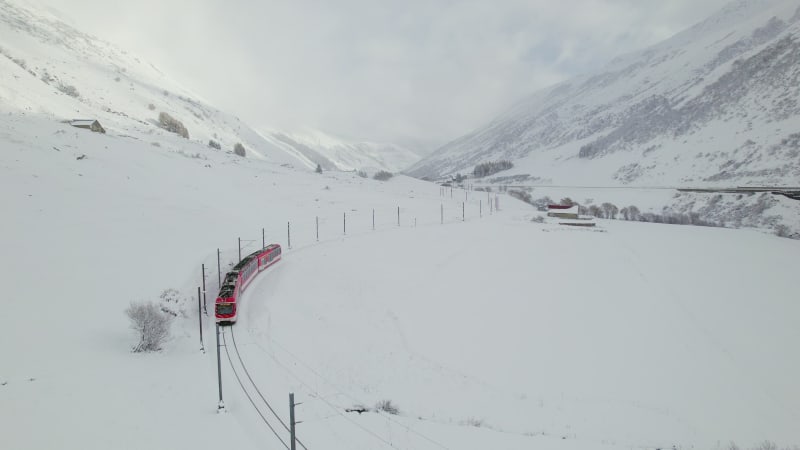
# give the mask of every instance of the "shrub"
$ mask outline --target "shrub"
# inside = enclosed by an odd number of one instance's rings
[[[165,112],[161,112],[159,115],[159,124],[162,128],[166,130],[177,134],[187,139],[189,139],[188,131],[182,123]]]
[[[543,223],[545,222],[545,218],[542,216],[534,216],[531,220],[531,222],[538,223]]]
[[[573,201],[571,198],[567,197],[563,198],[562,198],[559,203],[560,205],[569,206],[573,206],[577,205],[577,202]]]
[[[368,176],[367,172],[363,170],[359,170],[357,173],[358,176],[363,178],[367,178]]]
[[[485,421],[483,419],[472,417],[462,421],[461,424],[466,426],[479,427],[477,428],[482,427],[485,425]]]
[[[213,140],[209,140],[208,145],[210,147],[219,150],[221,150],[221,146],[218,142]]]
[[[390,400],[381,400],[376,404],[375,409],[377,411],[382,411],[394,415],[398,415],[400,411],[398,407]]]
[[[315,172],[320,174],[323,173],[323,170],[320,164],[318,163],[316,167]]]
[[[58,88],[58,90],[72,97],[79,97],[79,94],[77,90],[74,86],[61,83],[59,83]]]
[[[780,237],[789,237],[790,233],[789,227],[783,224],[780,224],[775,227],[775,234]]]
[[[241,143],[236,143],[234,146],[234,153],[239,156],[244,157],[246,157],[246,151],[244,147]]]
[[[147,303],[133,303],[124,311],[131,322],[131,328],[137,331],[139,337],[139,341],[137,345],[132,348],[133,352],[147,352],[160,350],[162,344],[169,336],[170,331],[171,317],[160,310],[158,306],[151,302]]]
[[[382,170],[378,172],[372,177],[376,180],[383,181],[390,180],[393,176],[393,174],[387,171]]]
[[[513,168],[513,162],[506,160],[500,160],[502,161],[490,162],[486,162],[476,165],[473,171],[473,175],[478,178],[487,176],[492,175],[501,171],[506,170]]]
[[[154,109],[156,108],[154,104],[150,103],[149,105],[148,103],[148,109],[152,111],[152,110],[156,110]]]
[[[529,192],[524,191],[520,190],[509,190],[508,193],[510,196],[518,199],[522,201],[527,203],[532,204],[532,198]]]

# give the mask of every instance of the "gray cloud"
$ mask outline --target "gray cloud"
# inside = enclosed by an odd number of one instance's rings
[[[442,143],[474,129],[529,93],[573,75],[590,71],[616,56],[657,42],[699,21],[723,5],[726,0],[673,0],[666,2],[627,0],[504,0],[492,1],[414,0],[399,1],[381,0],[294,1],[282,0],[140,0],[136,2],[110,2],[106,0],[41,0],[61,10],[81,28],[143,56],[220,108],[236,113],[255,126],[294,129],[305,125],[355,138],[407,142]]]

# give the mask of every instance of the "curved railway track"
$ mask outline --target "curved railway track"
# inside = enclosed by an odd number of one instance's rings
[[[285,430],[289,432],[290,428],[280,417],[270,403],[262,393],[255,381],[253,379],[242,358],[236,342],[234,331],[234,327],[228,326],[222,329],[230,333],[231,342],[238,364],[234,362],[234,360],[228,347],[226,332],[221,332],[223,345],[228,360],[235,379],[250,403],[257,413],[262,421],[287,450],[290,448],[286,441],[281,436],[265,414],[264,406]],[[297,444],[305,450],[309,450],[299,439],[295,439]],[[243,380],[241,374],[246,377],[246,381]]]

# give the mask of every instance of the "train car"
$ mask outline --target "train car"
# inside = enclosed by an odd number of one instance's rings
[[[277,244],[272,244],[262,249],[246,256],[235,266],[226,275],[215,303],[215,313],[216,321],[221,324],[232,324],[236,322],[238,314],[239,305],[237,301],[248,285],[261,271],[274,264],[281,259],[281,247]]]

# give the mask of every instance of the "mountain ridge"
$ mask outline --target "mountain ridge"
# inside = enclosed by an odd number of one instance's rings
[[[574,78],[533,94],[515,105],[483,127],[450,142],[406,171],[413,176],[434,178],[471,171],[472,166],[489,160],[512,159],[517,166],[506,174],[548,178],[571,184],[588,176],[594,182],[617,184],[713,184],[721,181],[766,183],[787,182],[800,178],[800,168],[794,157],[797,149],[787,144],[798,129],[800,109],[790,98],[797,97],[798,49],[800,34],[800,6],[786,0],[741,0],[730,3],[707,19],[654,46],[616,58],[598,72]],[[758,111],[759,118],[747,119],[747,111]],[[766,162],[767,156],[781,164]]]

